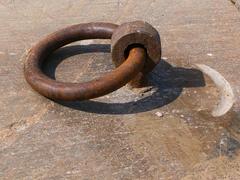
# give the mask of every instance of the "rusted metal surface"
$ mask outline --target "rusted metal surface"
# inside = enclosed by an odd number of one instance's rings
[[[141,87],[147,84],[146,74],[153,70],[153,69],[159,62],[161,58],[161,43],[159,34],[157,30],[153,26],[146,22],[142,21],[136,21],[132,22],[122,23],[117,29],[115,29],[111,39],[111,44],[112,58],[115,65],[118,66],[122,64],[125,58],[128,54],[129,48],[141,46],[145,48],[147,52],[147,59],[143,69],[141,71],[129,84],[133,87]]]
[[[117,25],[108,23],[88,23],[82,24],[74,25],[58,31],[54,33],[49,35],[42,40],[33,47],[29,52],[26,59],[24,69],[25,77],[27,81],[32,87],[34,89],[41,94],[51,99],[64,100],[82,100],[94,98],[107,94],[116,90],[123,86],[137,75],[142,69],[144,65],[146,56],[145,50],[141,47],[137,48],[132,48],[129,53],[129,55],[122,65],[111,72],[100,78],[93,80],[89,82],[79,83],[65,83],[56,81],[46,76],[41,70],[41,66],[44,61],[52,52],[61,47],[72,42],[80,40],[89,39],[107,39],[111,38],[113,30],[116,29]]]

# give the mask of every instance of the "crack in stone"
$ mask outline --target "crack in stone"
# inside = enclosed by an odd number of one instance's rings
[[[230,0],[235,6],[240,12],[240,0]]]
[[[20,133],[28,129],[33,125],[39,122],[43,116],[47,113],[50,107],[52,107],[52,105],[50,104],[48,104],[44,107],[34,115],[27,118],[21,121],[12,123],[7,127],[1,130],[0,131],[0,142],[1,148],[7,147],[8,146],[15,142],[15,141]]]

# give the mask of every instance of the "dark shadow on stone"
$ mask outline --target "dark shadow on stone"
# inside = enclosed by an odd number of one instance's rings
[[[175,67],[171,66],[167,61],[161,60],[159,64],[155,68],[149,75],[148,79],[151,86],[153,86],[155,90],[154,93],[135,102],[135,101],[123,103],[116,103],[100,102],[91,100],[81,101],[72,101],[68,102],[64,101],[54,101],[64,106],[82,111],[97,113],[102,114],[132,114],[152,110],[161,107],[170,103],[177,99],[181,93],[184,87],[201,87],[205,86],[204,76],[203,76],[202,72],[196,69],[188,69],[180,67]],[[79,46],[70,46],[64,47],[58,50],[51,56],[49,61],[43,65],[43,69],[46,74],[51,78],[55,79],[55,72],[56,68],[65,58],[79,54],[83,53],[98,52],[106,52],[110,53],[110,45],[97,45],[93,45]]]

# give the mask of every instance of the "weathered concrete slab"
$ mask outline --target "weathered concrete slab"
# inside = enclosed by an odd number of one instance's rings
[[[240,134],[240,70],[240,14],[230,2],[225,0],[203,0],[199,1],[183,0],[179,1],[149,0],[143,1],[111,0],[73,1],[69,0],[49,1],[41,1],[19,0],[11,1],[1,0],[0,5],[0,122],[0,179],[158,179],[239,179]],[[72,103],[55,103],[33,92],[24,80],[22,71],[24,58],[22,58],[24,52],[43,36],[62,27],[76,23],[95,21],[103,21],[119,23],[138,19],[147,21],[158,29],[161,34],[164,59],[151,76],[151,80],[155,87],[152,91],[140,94],[132,91],[125,87],[107,96],[92,101]],[[87,42],[96,45],[85,46],[79,46],[86,43],[77,42],[72,46],[58,51],[45,66],[45,72],[61,81],[70,81],[75,82],[86,81],[109,71],[113,68],[110,58],[108,41],[94,41]],[[212,81],[193,68],[193,63],[205,63],[220,72],[231,84],[237,98],[233,109],[226,116],[219,118],[212,118],[209,113],[219,97],[218,91]]]

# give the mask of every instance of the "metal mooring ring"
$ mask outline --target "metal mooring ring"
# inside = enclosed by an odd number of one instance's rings
[[[82,100],[94,98],[107,94],[116,90],[123,86],[136,76],[140,72],[144,66],[145,61],[146,57],[146,51],[142,48],[136,47],[131,49],[127,58],[123,63],[114,70],[104,76],[94,80],[88,82],[80,83],[71,83],[59,82],[50,78],[43,73],[41,69],[42,64],[45,59],[53,52],[57,49],[65,45],[75,41],[87,39],[110,39],[114,31],[118,26],[114,24],[108,23],[88,23],[84,24],[80,24],[71,26],[55,32],[49,35],[40,41],[33,47],[30,50],[27,56],[24,66],[24,74],[27,81],[31,86],[31,87],[42,95],[47,97],[51,99],[64,100]]]

